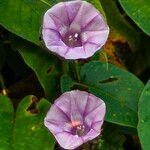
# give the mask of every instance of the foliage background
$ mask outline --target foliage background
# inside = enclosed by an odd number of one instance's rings
[[[74,89],[86,90],[103,99],[107,106],[106,123],[105,121],[102,137],[89,144],[92,149],[111,150],[134,149],[139,149],[150,150],[149,142],[150,136],[150,132],[149,128],[150,124],[150,83],[149,79],[150,73],[150,18],[150,0],[99,0],[87,0],[91,3],[104,15],[110,27],[110,35],[103,49],[97,53],[91,58],[87,60],[81,60],[75,66],[73,61],[66,61],[46,51],[40,39],[40,30],[42,22],[42,17],[45,11],[61,0],[2,0],[0,3],[0,86],[1,93],[0,98],[0,150],[24,150],[28,149],[35,150],[47,150],[60,149],[52,135],[47,131],[43,125],[43,119],[52,102],[62,93]]]

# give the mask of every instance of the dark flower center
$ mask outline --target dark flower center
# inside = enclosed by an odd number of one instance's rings
[[[72,124],[72,133],[75,135],[82,136],[88,133],[86,132],[89,132],[90,128],[85,124],[83,124],[78,121],[74,122]]]
[[[76,33],[78,32],[74,33],[68,33],[63,37],[62,38],[63,41],[67,46],[72,47],[78,47],[82,46],[81,38],[80,33]]]
[[[81,32],[82,32],[79,24],[73,23],[72,23],[68,26],[64,26],[59,29],[61,29],[60,32],[62,39],[63,42],[69,47],[81,47],[82,45]]]
[[[84,125],[80,125],[76,127],[76,135],[81,136],[85,134],[85,126]]]

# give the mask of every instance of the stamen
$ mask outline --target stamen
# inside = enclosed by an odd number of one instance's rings
[[[77,38],[78,38],[79,34],[77,33],[75,33],[74,37]]]
[[[85,126],[79,121],[72,121],[71,125],[72,125],[73,130],[74,129],[76,135],[81,136],[85,134]]]
[[[72,121],[72,127],[76,127],[80,125],[81,125],[80,121]]]
[[[73,35],[69,35],[68,39],[69,43],[69,45],[73,45],[77,42],[79,35],[80,34],[76,33]]]
[[[80,136],[84,135],[85,131],[85,129],[84,125],[79,125],[81,126],[77,126],[76,129],[76,133],[79,137]]]
[[[65,36],[62,36],[62,39],[64,43],[70,47],[75,47],[82,46],[81,37],[80,38],[80,33],[76,32],[71,32],[71,31],[67,33],[66,32]]]
[[[73,38],[71,34],[69,37],[69,39],[72,39]]]

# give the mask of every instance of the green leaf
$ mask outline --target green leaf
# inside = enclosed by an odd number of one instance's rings
[[[19,105],[17,109],[17,111],[15,115],[14,114],[13,106],[10,100],[5,96],[0,96],[0,134],[0,150],[28,150],[26,149],[35,150],[52,150],[54,149],[55,141],[52,135],[46,129],[44,126],[44,117],[45,117],[48,110],[49,110],[50,104],[46,99],[41,99],[38,103],[35,96],[28,96],[23,99]],[[16,116],[15,118],[14,120],[14,116]]]
[[[13,117],[14,113],[13,106],[9,98],[5,96],[0,95],[0,150],[8,150],[12,149],[11,145],[12,139],[11,141],[11,136],[13,125]]]
[[[69,75],[63,75],[61,78],[60,83],[61,81],[61,92],[63,93],[67,91],[70,91],[71,87],[72,87],[76,84],[75,80],[74,82]]]
[[[99,146],[99,150],[124,150],[123,145],[125,141],[125,136],[121,134],[119,130],[116,127],[110,126],[107,125],[102,132],[102,136]]]
[[[139,118],[138,128],[138,132],[143,150],[149,150],[150,148],[149,139],[150,141],[150,129],[149,131],[150,127],[150,80],[149,80],[144,89],[141,95],[139,102],[139,110],[138,114]]]
[[[11,40],[13,49],[18,50],[26,64],[34,71],[39,81],[45,92],[45,94],[47,98],[52,99],[58,94],[59,90],[59,79],[61,67],[60,69],[59,65],[60,67],[60,62],[57,58],[53,56],[44,49],[24,40],[20,39],[19,37],[13,36],[12,35]]]
[[[50,106],[50,104],[47,100],[43,99],[40,100],[39,103],[36,104],[36,100],[35,96],[28,96],[24,98],[19,105],[16,114],[16,119],[14,127],[13,138],[13,149],[16,150],[25,150],[29,149],[34,150],[53,150],[55,144],[55,140],[54,139],[44,126],[44,118]],[[35,108],[34,106],[35,104]]]
[[[24,60],[27,65],[33,69],[37,76],[41,84],[44,89],[46,96],[46,97],[50,98],[54,98],[58,92],[59,86],[59,76],[58,61],[55,57],[52,56],[48,53],[42,49],[32,44],[20,49],[19,51]]]
[[[140,80],[130,73],[124,70],[120,69],[116,67],[111,64],[109,64],[108,69],[106,63],[98,62],[94,61],[96,62],[91,62],[84,65],[81,69],[81,78],[82,82],[88,86],[90,92],[96,95],[104,100],[106,104],[107,110],[106,116],[106,120],[110,122],[125,126],[128,126],[136,128],[137,124],[137,112],[138,102],[141,92],[143,89],[143,84]]]
[[[150,35],[150,9],[149,10],[150,6],[150,0],[136,0],[138,1],[134,0],[119,0],[119,1],[121,5],[125,11],[129,16],[143,31],[149,35]]]
[[[98,62],[94,61],[89,63],[88,63],[81,67],[81,83],[76,82],[72,80],[69,76],[65,75],[61,77],[61,91],[63,92],[72,90],[74,88],[82,89],[87,90],[97,96],[104,100],[106,104],[107,110],[106,116],[105,120],[109,122],[110,122],[124,126],[135,128],[136,128],[138,119],[137,116],[137,111],[138,101],[141,93],[144,87],[143,83],[140,80],[130,73],[116,67],[111,64],[108,65],[108,69],[106,63]]]
[[[18,35],[23,38],[33,42],[39,45],[40,43],[39,38],[40,34],[40,28],[42,21],[42,17],[45,11],[50,7],[48,1],[49,0],[14,0],[5,0],[0,2],[0,24],[2,25],[11,32],[12,32]]]
[[[6,54],[6,61],[12,72],[18,77],[26,78],[31,72],[30,68],[24,63],[24,61],[20,55],[18,51],[15,51],[9,48],[10,49],[5,50]]]
[[[2,0],[0,3],[0,24],[10,31],[10,32],[14,33],[19,36],[34,43],[38,45],[40,45],[39,36],[40,38],[40,28],[42,24],[42,18],[46,10],[47,10],[55,4],[56,4],[59,2],[61,2],[61,0],[50,0],[52,1],[46,0]],[[94,1],[89,0],[89,2],[93,3],[103,14],[104,16],[104,12],[102,9],[100,2],[97,0],[92,0]]]
[[[116,1],[112,0],[100,0],[102,4],[104,11],[105,11],[108,23],[111,29],[110,31],[112,32],[114,31],[118,33],[122,36],[122,38],[125,38],[133,51],[137,50],[139,48],[140,42],[139,35],[134,27],[133,28],[129,22],[127,22],[127,21],[124,17],[120,12],[116,4]],[[119,43],[120,42],[121,42],[122,39],[120,39]],[[116,37],[118,36],[117,34]]]

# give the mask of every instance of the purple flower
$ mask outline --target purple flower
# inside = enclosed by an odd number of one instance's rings
[[[74,149],[86,142],[93,139],[98,136],[101,132],[101,128],[103,123],[106,109],[105,104],[101,99],[89,93],[83,91],[75,90],[73,91],[67,92],[61,95],[55,102],[51,107],[46,116],[44,122],[45,125],[55,137],[62,148],[67,149]]]
[[[109,28],[106,23],[101,14],[94,6],[89,3],[85,1],[79,1],[75,0],[77,1],[61,2],[59,3],[54,6],[47,11],[44,16],[43,23],[42,33],[42,37],[47,48],[51,51],[58,54],[66,59],[75,59],[86,58],[90,57],[104,45],[107,39],[109,31]]]

